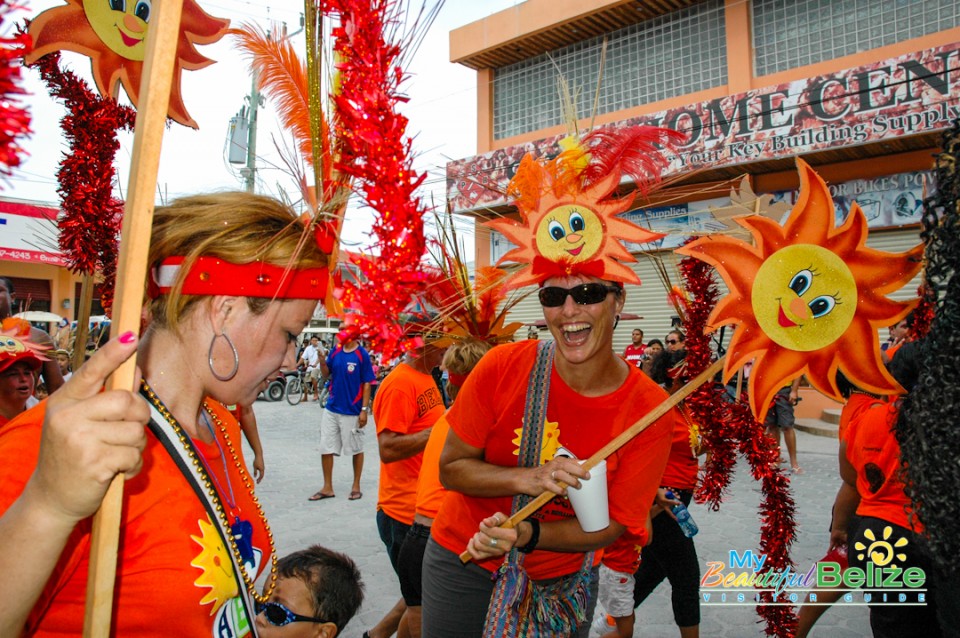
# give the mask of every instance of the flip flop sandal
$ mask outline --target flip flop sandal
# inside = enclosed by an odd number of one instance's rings
[[[307,499],[310,501],[317,501],[336,497],[335,494],[324,494],[317,492],[312,496]]]

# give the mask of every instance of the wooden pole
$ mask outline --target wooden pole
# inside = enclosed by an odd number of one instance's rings
[[[183,0],[162,0],[154,3],[154,11],[147,37],[139,104],[136,118],[132,162],[121,235],[111,336],[115,337],[130,331],[139,333],[143,293],[162,140],[167,117],[182,10]],[[93,522],[84,626],[84,638],[108,638],[110,632],[123,494],[123,476],[117,476],[113,481]],[[131,357],[108,380],[109,389],[134,389],[137,382],[135,357]]]
[[[599,450],[583,463],[583,467],[588,471],[632,439],[676,406],[705,383],[710,381],[722,368],[725,357],[721,357],[666,400]],[[554,498],[556,494],[549,492],[544,492],[537,497],[503,523],[500,527],[509,529],[514,527],[537,511],[541,507]],[[470,561],[471,557],[467,551],[460,555],[461,562],[466,563]],[[564,488],[568,486],[561,481],[559,485]]]
[[[73,370],[78,370],[85,360],[86,345],[89,334],[89,321],[95,284],[94,275],[90,273],[85,273],[82,278],[81,289],[81,297],[79,303],[76,332],[74,337],[73,354]]]

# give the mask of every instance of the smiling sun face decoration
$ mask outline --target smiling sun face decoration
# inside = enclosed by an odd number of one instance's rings
[[[25,58],[28,65],[51,52],[66,50],[82,54],[91,59],[94,80],[101,95],[116,99],[121,84],[135,107],[138,103],[140,86],[146,50],[145,42],[154,13],[153,0],[67,0],[67,4],[44,11],[31,22],[29,30],[35,49]],[[183,125],[197,128],[196,123],[185,110],[180,89],[181,70],[197,70],[214,62],[197,52],[196,45],[217,42],[226,32],[230,21],[209,16],[192,0],[184,0],[176,53],[168,116]]]
[[[630,209],[634,198],[630,196],[619,198],[610,197],[620,183],[622,173],[615,171],[587,185],[576,176],[575,170],[564,155],[547,162],[536,161],[531,155],[525,155],[508,189],[508,195],[512,195],[519,211],[522,223],[508,219],[499,219],[486,223],[519,246],[504,255],[499,262],[516,261],[526,265],[511,276],[507,285],[512,288],[535,284],[553,276],[585,275],[613,281],[640,284],[635,271],[621,263],[636,261],[620,241],[647,243],[665,236],[641,228],[616,216]]]
[[[801,186],[797,203],[783,227],[765,216],[748,216],[735,219],[752,233],[756,246],[729,237],[705,236],[676,251],[706,261],[718,270],[731,292],[717,304],[708,322],[712,327],[736,324],[725,367],[725,380],[751,359],[755,359],[749,382],[751,409],[761,422],[773,397],[781,387],[803,374],[818,391],[842,401],[834,380],[838,368],[858,387],[879,394],[895,394],[903,391],[881,363],[877,330],[895,323],[907,315],[915,303],[890,301],[885,295],[902,287],[921,270],[922,244],[901,255],[867,248],[867,220],[856,202],[842,226],[835,227],[833,202],[826,184],[810,166],[798,159]]]

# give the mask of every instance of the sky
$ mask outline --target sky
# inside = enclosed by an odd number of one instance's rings
[[[428,172],[423,197],[441,207],[445,194],[444,162],[476,154],[476,75],[473,70],[449,62],[449,31],[516,4],[521,0],[447,0],[409,65],[409,79],[403,86],[410,100],[402,109],[410,120],[408,134],[414,139],[415,169]],[[239,166],[230,165],[226,159],[229,120],[241,110],[251,89],[251,72],[229,36],[212,45],[199,47],[202,54],[217,61],[215,65],[182,74],[182,92],[186,108],[199,125],[198,131],[173,123],[165,133],[158,178],[158,198],[166,199],[206,191],[244,188]],[[34,135],[24,143],[30,155],[0,192],[0,196],[57,204],[55,173],[66,146],[58,126],[65,109],[48,94],[36,71],[24,69],[25,87],[30,94],[26,101],[32,111]],[[217,17],[269,27],[272,23],[286,23],[289,34],[299,29],[303,3],[297,0],[198,0],[205,11]],[[273,105],[267,100],[258,115],[258,192],[277,194],[280,188],[292,189],[293,183],[282,170],[274,144],[278,132]],[[348,209],[343,238],[346,248],[369,246],[370,213],[353,204]],[[126,191],[134,135],[120,133],[121,145],[116,161],[119,196]],[[65,67],[90,80],[89,58],[67,52],[63,56]],[[47,8],[64,5],[64,0],[25,0],[26,11],[14,15],[19,19],[36,15]],[[458,223],[458,228],[470,256],[473,252],[470,223]],[[293,36],[293,43],[303,50],[303,33]],[[421,0],[413,0],[418,8]]]

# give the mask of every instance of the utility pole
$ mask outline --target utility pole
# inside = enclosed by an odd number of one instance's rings
[[[247,116],[246,165],[242,172],[245,179],[245,190],[251,193],[255,191],[256,177],[256,159],[258,109],[262,104],[262,98],[258,88],[258,75],[255,70],[253,74],[251,91],[248,97],[249,105]],[[304,29],[304,17],[301,13],[300,20],[300,29],[287,35],[285,22],[284,22],[282,39],[286,39],[298,34]]]
[[[254,70],[253,75],[251,92],[249,96],[248,127],[245,185],[245,191],[252,193],[255,191],[256,176],[256,157],[257,123],[258,108],[260,104],[261,97],[258,88],[258,74]]]

